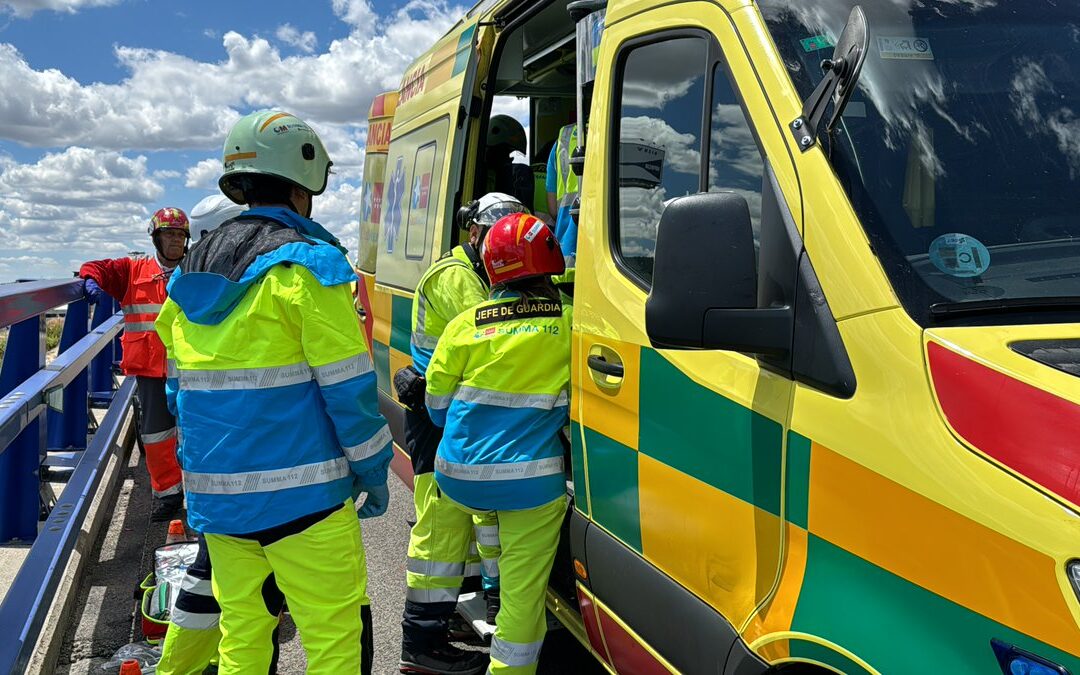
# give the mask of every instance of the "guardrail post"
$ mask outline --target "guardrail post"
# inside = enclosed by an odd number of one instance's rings
[[[0,456],[0,543],[16,539],[31,540],[36,537],[40,510],[40,491],[39,468],[45,455],[46,443],[45,428],[39,417],[29,424]],[[0,370],[0,398],[10,393],[21,383],[45,367],[45,321],[41,314],[14,324],[10,327],[6,352]]]
[[[115,361],[119,361],[119,338],[116,338],[110,345],[105,347],[94,359],[90,368],[91,378],[90,389],[94,402],[106,408],[108,401],[112,399],[113,383],[113,365]],[[91,329],[96,329],[113,315],[117,309],[115,301],[109,298],[100,300],[94,309]]]
[[[51,409],[47,412],[48,441],[47,446],[49,450],[85,449],[87,441],[88,419],[88,393],[89,373],[83,369],[64,390],[62,408],[61,412]],[[58,353],[64,352],[88,333],[88,304],[86,300],[79,300],[68,305],[58,349]]]

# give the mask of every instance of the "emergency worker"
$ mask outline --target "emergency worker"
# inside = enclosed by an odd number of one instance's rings
[[[572,123],[561,128],[556,143],[549,156],[546,175],[547,185],[547,204],[550,212],[556,215],[555,235],[563,252],[567,269],[562,280],[569,282],[573,282],[573,271],[576,261],[577,226],[570,212],[571,208],[579,193],[579,179],[570,166],[570,159],[578,146],[577,123]]]
[[[564,306],[550,276],[564,272],[564,259],[552,232],[542,221],[526,213],[503,217],[492,229],[482,245],[482,256],[491,284],[491,299],[463,313],[449,323],[437,345],[427,371],[426,401],[432,421],[445,429],[434,466],[438,489],[464,513],[495,513],[499,523],[501,606],[490,651],[490,673],[535,673],[545,631],[545,594],[566,506],[563,448],[558,436],[568,419],[571,307]]]
[[[534,189],[534,179],[531,170],[527,164],[516,163],[513,159],[513,153],[519,153],[523,156],[527,149],[527,138],[523,127],[516,119],[507,115],[493,115],[489,121],[485,150],[486,188],[487,192],[500,192],[510,194],[528,208],[532,208]]]
[[[272,638],[278,615],[268,609],[265,593],[276,583],[286,598],[306,651],[309,674],[369,673],[373,650],[364,553],[353,500],[367,493],[360,517],[383,514],[389,497],[386,481],[391,452],[391,431],[377,410],[375,377],[355,313],[351,289],[356,277],[336,238],[310,217],[313,197],[324,192],[331,163],[320,139],[308,125],[288,112],[260,111],[238,120],[225,142],[220,188],[232,201],[253,207],[198,242],[170,284],[171,295],[156,323],[170,356],[169,394],[177,409],[183,440],[181,451],[190,526],[205,537],[213,570],[212,587],[221,609],[220,673],[267,673],[273,655]]]
[[[198,555],[187,569],[170,618],[169,628],[162,646],[162,655],[154,671],[159,675],[199,675],[211,665],[216,665],[221,634],[220,627],[220,608],[212,593],[212,568],[204,536],[198,535]],[[203,199],[190,210],[191,227],[202,237],[246,210],[246,206],[236,204],[223,195],[215,195]],[[284,598],[276,586],[265,588],[264,598],[268,612],[280,615]],[[279,647],[276,628],[273,643],[275,650],[268,673],[275,674]]]
[[[473,517],[458,510],[441,497],[433,476],[435,454],[443,431],[431,423],[424,404],[423,376],[446,325],[456,316],[488,299],[487,275],[478,251],[488,229],[505,215],[526,212],[524,205],[508,194],[493,192],[463,207],[458,226],[468,231],[468,241],[450,251],[428,269],[417,284],[413,304],[411,350],[414,365],[399,372],[394,379],[400,399],[406,406],[406,441],[412,460],[414,475],[414,500],[417,518],[411,532],[407,566],[407,593],[402,625],[403,638],[400,666],[403,672],[444,673],[472,673],[485,667],[483,654],[463,651],[448,643],[447,632],[467,567],[470,543],[474,532],[481,561],[483,590],[487,601],[489,622],[494,623],[499,604],[498,541],[498,520],[487,514]]]
[[[181,474],[176,455],[177,439],[176,422],[166,403],[166,351],[154,329],[154,322],[166,298],[166,281],[186,254],[190,236],[188,218],[180,208],[166,207],[154,212],[147,229],[155,248],[155,255],[91,261],[81,265],[79,276],[85,280],[85,292],[90,302],[97,303],[104,293],[120,300],[125,322],[121,342],[123,349],[121,367],[125,375],[136,377],[138,401],[140,405],[139,430],[154,497],[150,519],[157,522],[171,520],[183,506]]]

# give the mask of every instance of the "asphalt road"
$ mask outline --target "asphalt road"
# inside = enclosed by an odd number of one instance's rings
[[[121,477],[122,485],[111,523],[91,554],[96,562],[86,574],[79,592],[72,626],[66,637],[56,672],[70,675],[106,673],[99,668],[120,646],[142,638],[131,592],[148,570],[153,548],[164,542],[166,525],[149,522],[150,489],[145,468],[135,447],[131,461]],[[411,493],[392,474],[390,507],[384,516],[362,521],[373,615],[375,650],[373,672],[379,674],[396,673],[400,650],[400,625],[405,593],[405,565],[409,528],[408,521],[413,511]],[[605,672],[565,629],[549,631],[541,657],[539,672],[545,674],[598,675]],[[289,675],[304,673],[306,661],[298,632],[287,614],[281,630],[282,647],[278,673]]]

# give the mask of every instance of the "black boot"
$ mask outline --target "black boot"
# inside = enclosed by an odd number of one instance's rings
[[[183,495],[180,493],[176,493],[153,499],[151,514],[151,522],[164,522],[169,521],[176,517],[183,505]]]
[[[501,605],[499,588],[484,591],[484,595],[486,603],[486,622],[491,625],[496,625],[496,618]]]
[[[488,661],[487,655],[481,652],[469,651],[462,650],[449,644],[445,643],[433,646],[424,652],[411,652],[403,647],[399,667],[401,673],[425,675],[475,675],[483,671],[487,667]]]

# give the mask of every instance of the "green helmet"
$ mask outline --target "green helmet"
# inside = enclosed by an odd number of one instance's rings
[[[488,147],[494,147],[502,145],[508,145],[513,149],[523,153],[526,151],[527,141],[523,126],[513,117],[501,114],[490,117],[486,142]]]
[[[264,110],[252,113],[240,119],[233,127],[226,140],[223,151],[223,173],[219,181],[219,187],[226,196],[238,205],[246,203],[239,177],[252,174],[270,175],[283,179],[315,195],[321,194],[325,190],[329,172],[332,163],[319,137],[306,123],[288,112]]]

